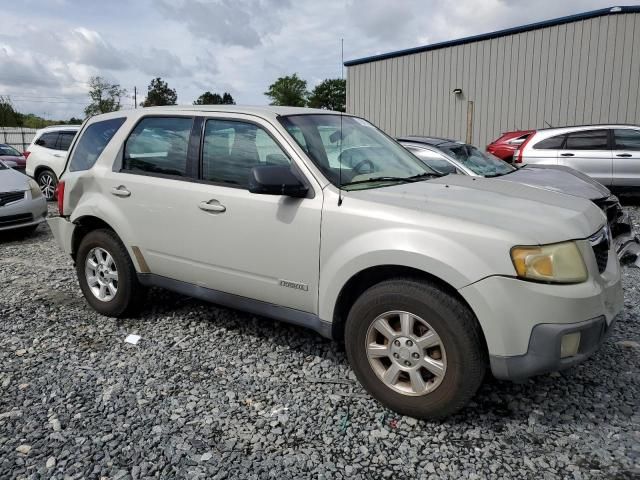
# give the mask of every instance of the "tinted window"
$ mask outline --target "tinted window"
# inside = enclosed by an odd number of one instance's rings
[[[262,128],[253,124],[237,121],[215,120],[209,120],[206,124],[203,148],[203,179],[214,182],[247,188],[251,169],[255,166],[264,165],[290,165],[290,160],[271,136]]]
[[[608,130],[588,130],[586,131],[580,131],[567,134],[566,142],[564,148],[566,150],[606,150],[608,147]]]
[[[43,133],[35,143],[40,146],[47,148],[54,149],[57,141],[58,136],[58,132]]]
[[[532,147],[535,149],[549,149],[556,150],[561,148],[565,138],[565,135],[561,135],[559,136],[555,136],[541,141],[537,143]]]
[[[90,169],[95,163],[106,146],[113,136],[124,122],[126,118],[116,118],[112,119],[93,123],[86,128],[72,153],[69,169],[71,171],[77,171]],[[75,135],[70,135],[72,140]]]
[[[618,150],[627,150],[640,151],[640,131],[631,129],[614,129],[615,143],[615,148]]]
[[[126,142],[124,156],[123,169],[134,171],[180,176],[186,176],[188,143],[193,121],[193,118],[177,117],[149,117],[141,120],[130,135]]]
[[[76,132],[59,132],[58,140],[56,148],[60,150],[67,151],[69,148],[75,136]]]

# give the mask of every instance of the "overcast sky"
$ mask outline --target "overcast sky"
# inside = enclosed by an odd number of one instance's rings
[[[100,75],[120,84],[132,95],[134,86],[138,87],[140,103],[151,79],[159,75],[177,90],[179,104],[190,104],[205,90],[217,92],[229,91],[239,104],[268,104],[268,99],[262,94],[277,77],[297,72],[312,87],[324,79],[341,75],[340,39],[344,38],[345,60],[437,42],[611,6],[612,2],[593,0],[224,0],[0,0],[3,24],[0,30],[0,95],[9,95],[18,110],[57,119],[80,117],[87,102],[87,82],[92,75]],[[125,108],[133,107],[133,98],[125,98]]]

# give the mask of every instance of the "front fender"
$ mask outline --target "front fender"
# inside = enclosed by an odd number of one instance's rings
[[[338,297],[343,287],[353,276],[366,269],[378,266],[400,266],[414,268],[436,277],[457,289],[461,288],[489,275],[496,274],[513,275],[513,269],[507,247],[498,258],[481,245],[477,245],[478,250],[469,248],[469,244],[476,246],[471,242],[462,243],[435,233],[404,228],[392,228],[384,230],[378,230],[347,239],[333,250],[323,248],[323,251],[329,251],[331,255],[321,256],[321,266],[319,292],[319,315],[323,320],[332,321]],[[503,250],[500,246],[494,246],[493,251]]]

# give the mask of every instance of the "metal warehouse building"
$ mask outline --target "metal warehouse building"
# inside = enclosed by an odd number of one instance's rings
[[[449,137],[484,146],[505,131],[521,129],[596,123],[640,123],[640,6],[608,8],[490,33],[344,62],[347,69],[347,112],[366,118],[392,136],[417,134]]]

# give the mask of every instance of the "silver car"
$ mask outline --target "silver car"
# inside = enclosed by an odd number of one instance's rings
[[[514,164],[540,164],[563,165],[581,171],[606,186],[618,189],[640,188],[640,126],[626,125],[589,125],[559,128],[541,129],[531,134],[514,155]]]
[[[47,214],[47,208],[46,201],[37,183],[25,175],[13,169],[4,162],[0,160],[0,232],[19,229],[25,233],[31,233],[37,228],[39,224],[45,221]]]

